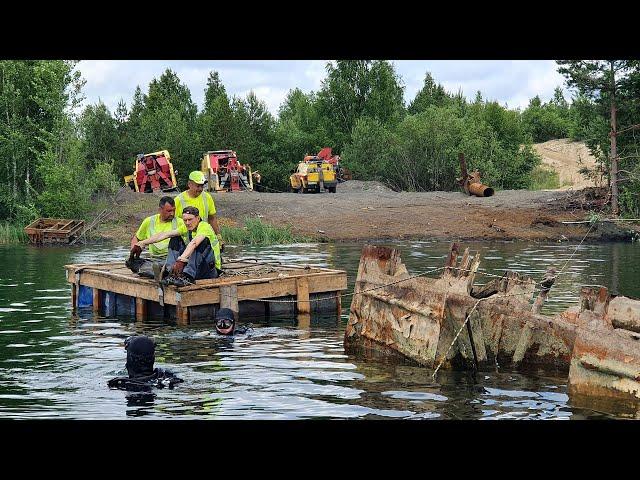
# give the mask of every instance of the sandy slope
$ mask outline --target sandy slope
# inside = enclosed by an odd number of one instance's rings
[[[577,189],[587,187],[596,186],[593,181],[580,174],[579,170],[584,167],[591,169],[595,169],[596,163],[595,158],[590,154],[589,150],[583,142],[575,142],[568,139],[558,139],[532,145],[534,149],[542,158],[543,164],[558,172],[560,182],[565,189],[570,188]]]

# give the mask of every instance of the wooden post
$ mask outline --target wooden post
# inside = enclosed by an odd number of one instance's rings
[[[237,285],[234,284],[230,285],[224,285],[219,287],[220,297],[220,308],[229,308],[233,312],[235,321],[237,322],[239,314],[238,298]]]
[[[463,153],[459,153],[459,160],[461,172],[461,178],[459,179],[459,183],[465,193],[469,194],[469,190],[468,186],[469,182],[469,177],[467,169],[466,161]]]
[[[309,313],[299,313],[297,316],[298,328],[303,329],[308,329],[310,328],[310,324],[311,316]]]
[[[177,324],[180,325],[188,325],[189,323],[189,312],[188,307],[183,307],[183,306],[179,304],[177,305],[176,306],[176,314]]]
[[[78,295],[78,291],[79,287],[77,283],[72,283],[71,286],[71,295],[72,311],[75,312],[77,308]]]
[[[101,291],[98,289],[94,287],[93,290],[93,303],[92,301],[93,311],[95,312],[99,315],[102,309],[101,296]]]
[[[538,314],[544,303],[547,297],[551,287],[554,283],[556,278],[556,269],[552,267],[548,267],[545,277],[541,282],[541,290],[536,299],[532,307],[532,313]]]
[[[146,300],[142,298],[136,298],[136,302],[135,311],[136,321],[142,321],[146,320],[147,314],[147,300]]]
[[[610,158],[611,167],[610,171],[611,191],[611,206],[612,214],[616,216],[619,214],[618,197],[618,167],[617,144],[617,122],[616,115],[617,111],[616,102],[616,84],[614,66],[613,61],[610,61],[611,84],[610,97],[611,95],[610,114],[610,121],[611,125],[610,142],[611,147]]]
[[[444,272],[455,276],[455,271],[450,268],[456,266],[457,257],[459,252],[459,244],[453,241],[450,247],[450,251],[445,264],[445,268]]]
[[[311,310],[310,308],[309,295],[309,290],[308,279],[305,277],[301,277],[296,279],[297,305],[297,312],[300,314],[309,314]]]

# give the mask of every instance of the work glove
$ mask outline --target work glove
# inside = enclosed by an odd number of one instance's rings
[[[225,243],[224,242],[222,239],[222,237],[219,233],[217,236],[219,243],[220,247],[220,251],[221,253],[224,252]]]
[[[177,259],[172,268],[172,274],[177,275],[181,275],[187,263],[182,261],[178,260]]]
[[[135,258],[139,258],[142,252],[142,247],[141,247],[138,245],[134,245],[131,249],[130,253],[132,258],[135,257]]]

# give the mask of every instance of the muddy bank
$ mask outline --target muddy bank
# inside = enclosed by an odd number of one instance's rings
[[[494,196],[486,198],[468,196],[460,192],[394,192],[378,182],[349,181],[338,185],[337,193],[308,194],[249,192],[215,194],[214,198],[221,225],[241,225],[245,217],[257,217],[270,224],[281,226],[290,226],[293,232],[320,241],[353,241],[377,239],[417,239],[505,240],[554,241],[581,240],[589,229],[589,224],[562,224],[567,221],[583,221],[589,218],[590,212],[600,211],[603,199],[591,190],[578,191],[556,190],[539,191],[513,190],[497,191]],[[118,196],[110,217],[96,232],[100,238],[122,242],[129,238],[145,216],[155,212],[160,194],[137,194],[124,190]],[[628,240],[634,232],[630,224],[617,225],[607,222],[591,228],[587,241]]]

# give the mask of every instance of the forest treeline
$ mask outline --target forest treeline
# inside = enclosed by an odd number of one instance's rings
[[[244,97],[230,96],[218,72],[212,71],[208,77],[202,110],[194,103],[190,90],[170,68],[152,80],[145,91],[138,85],[128,106],[122,99],[113,113],[101,102],[80,109],[84,82],[73,61],[0,60],[0,221],[22,226],[37,216],[83,218],[91,209],[94,196],[115,191],[123,185],[123,176],[132,173],[135,154],[169,149],[180,186],[184,188],[189,171],[199,168],[201,156],[207,150],[234,149],[242,161],[261,173],[265,187],[278,191],[288,191],[288,175],[304,155],[330,145],[357,179],[382,181],[398,191],[455,190],[459,152],[464,152],[470,169],[479,169],[485,182],[499,189],[530,188],[533,173],[540,161],[531,143],[566,137],[585,141],[605,168],[608,164],[609,120],[604,93],[584,85],[565,68],[568,81],[574,80],[575,96],[567,101],[559,86],[548,103],[535,96],[523,111],[485,100],[480,91],[470,103],[461,92],[449,92],[427,72],[421,89],[407,105],[404,100],[404,83],[391,62],[362,60],[329,62],[319,91],[306,93],[297,88],[289,91],[275,118],[253,91]],[[636,167],[634,131],[619,142],[625,154],[621,199],[623,213],[637,215],[640,172]],[[632,64],[626,73],[631,80],[619,102],[619,116],[627,125],[638,119],[640,82],[636,81],[637,65]]]

